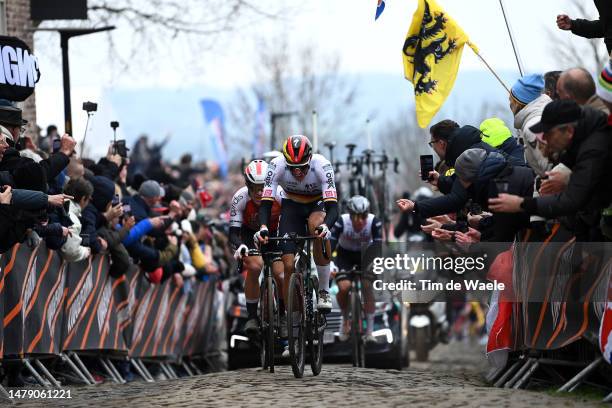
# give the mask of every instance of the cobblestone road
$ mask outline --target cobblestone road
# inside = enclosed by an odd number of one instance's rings
[[[161,381],[151,384],[136,382],[125,385],[103,384],[95,386],[71,388],[73,400],[34,400],[18,402],[15,406],[116,407],[124,408],[147,407],[256,407],[261,406],[276,407],[368,407],[430,407],[434,406],[449,407],[580,407],[601,406],[596,402],[569,396],[555,396],[541,392],[499,389],[487,387],[482,380],[482,372],[487,367],[481,355],[480,346],[470,346],[460,343],[455,343],[449,346],[438,347],[432,355],[432,363],[413,363],[409,369],[403,371],[364,369],[355,369],[347,365],[325,365],[320,376],[313,378],[309,371],[303,379],[294,379],[289,366],[278,367],[277,372],[273,374],[255,369],[216,373],[185,379]]]

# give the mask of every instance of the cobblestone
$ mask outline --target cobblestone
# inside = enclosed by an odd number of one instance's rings
[[[18,402],[15,406],[50,407],[118,407],[122,408],[143,407],[252,407],[261,405],[280,407],[362,407],[366,406],[387,407],[505,407],[533,407],[537,406],[574,407],[600,406],[597,402],[569,396],[556,396],[541,392],[490,388],[482,381],[482,373],[486,366],[479,347],[456,343],[450,346],[441,346],[433,353],[431,363],[413,363],[410,368],[403,371],[366,369],[356,369],[348,365],[324,365],[322,373],[316,378],[308,371],[302,379],[294,379],[289,366],[279,366],[274,374],[256,369],[245,369],[237,371],[216,373],[176,380],[159,381],[153,384],[135,382],[125,385],[103,384],[96,386],[71,388],[73,400],[34,400]]]

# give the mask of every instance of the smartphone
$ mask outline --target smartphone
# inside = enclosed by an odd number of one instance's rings
[[[424,182],[429,180],[429,173],[434,170],[434,164],[433,155],[421,155],[420,158],[420,164],[421,178]]]
[[[64,210],[66,214],[69,214],[70,202],[69,200],[65,200],[63,204]]]
[[[120,204],[121,202],[119,196],[120,195],[115,194],[112,200],[112,206],[114,207]]]

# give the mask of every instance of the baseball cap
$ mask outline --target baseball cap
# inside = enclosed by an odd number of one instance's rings
[[[139,191],[139,195],[143,197],[149,198],[164,197],[165,195],[165,191],[160,185],[157,181],[151,180],[147,180],[140,185]]]
[[[541,120],[537,123],[529,128],[531,132],[537,135],[539,141],[543,141],[543,134],[550,131],[553,128],[560,125],[567,124],[578,121],[580,119],[582,110],[578,104],[571,100],[555,100],[546,105],[542,113]]]

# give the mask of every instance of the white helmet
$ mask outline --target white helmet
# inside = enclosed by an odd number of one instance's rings
[[[258,159],[250,162],[247,166],[244,171],[244,175],[245,179],[248,184],[255,184],[259,185],[264,184],[267,173],[268,164],[263,160]]]
[[[360,195],[355,195],[348,200],[347,207],[349,213],[354,214],[367,214],[368,210],[369,210],[370,204],[369,200],[365,197]]]

